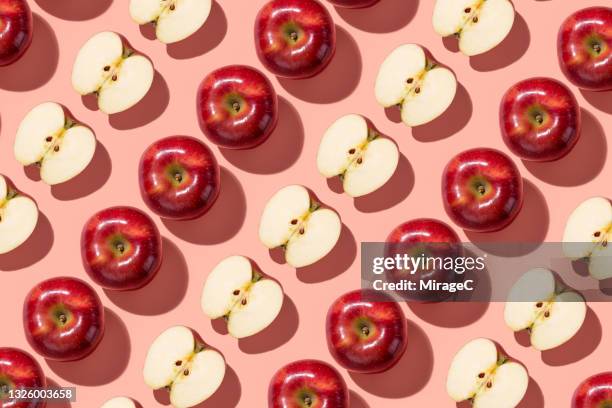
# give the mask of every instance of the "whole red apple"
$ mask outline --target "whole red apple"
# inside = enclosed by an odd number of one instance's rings
[[[524,160],[537,161],[550,161],[559,159],[568,154],[575,145],[580,136],[581,116],[577,100],[568,87],[558,81],[548,78],[532,78],[521,81],[514,85],[504,94],[500,107],[500,124],[503,140],[511,151]]]
[[[44,408],[47,403],[43,400],[26,401],[10,398],[10,391],[27,388],[33,388],[38,389],[46,387],[46,378],[38,362],[29,354],[19,349],[3,347],[0,347],[0,408]]]
[[[318,0],[270,0],[258,13],[255,24],[255,43],[258,56],[264,66],[277,76],[292,78],[304,78],[314,76],[325,68],[331,60],[335,52],[336,38],[335,26],[331,16],[325,7]]]
[[[359,8],[368,7],[375,4],[380,0],[327,0],[332,4],[338,7],[345,8]]]
[[[326,325],[327,344],[330,352],[339,365],[350,371],[362,373],[375,373],[384,371],[392,367],[401,357],[404,353],[407,345],[407,321],[398,303],[394,302],[390,296],[382,292],[356,290],[340,296],[331,306],[327,314]]]
[[[254,147],[264,142],[275,128],[278,118],[277,95],[270,81],[259,71],[247,66],[233,65],[218,69],[206,76],[199,87],[197,101],[197,109],[200,126],[210,141],[222,147],[232,149],[245,149]]]
[[[151,210],[163,218],[182,220],[193,219],[201,216],[211,208],[219,194],[220,182],[220,171],[217,161],[209,147],[197,139],[186,136],[172,136],[157,141],[148,147],[141,157],[139,168],[139,181],[141,195],[144,201]]]
[[[0,66],[8,65],[19,59],[25,52],[31,44],[33,30],[32,15],[30,8],[26,0],[0,0]]]
[[[27,340],[33,349],[42,356],[50,360],[69,361],[81,359],[88,355],[96,348],[103,336],[104,330],[104,309],[98,296],[92,287],[83,281],[72,277],[59,277],[44,281],[35,286],[28,294],[25,300],[23,314],[24,329]]]
[[[86,222],[81,235],[81,252],[84,268],[94,282],[107,289],[118,290],[130,290],[139,288],[150,282],[160,268],[162,256],[162,246],[160,233],[150,216],[135,208],[129,207],[113,207],[102,210],[95,214]]]
[[[276,372],[270,383],[268,393],[268,408],[349,408],[349,401],[347,385],[337,370],[327,363],[316,360],[299,360],[286,365]]]
[[[573,395],[572,402],[572,408],[607,408],[612,406],[612,372],[603,372],[589,377],[578,386]]]
[[[518,214],[522,206],[523,200],[523,181],[518,169],[512,160],[505,154],[497,150],[488,148],[474,148],[460,153],[451,159],[444,170],[442,181],[442,193],[445,210],[451,219],[460,227],[467,230],[482,232],[488,232],[502,229],[512,222]]]
[[[612,90],[612,8],[602,6],[586,8],[578,11],[569,16],[563,23],[559,31],[557,43],[558,57],[561,69],[569,80],[578,87],[586,90],[599,91]]]

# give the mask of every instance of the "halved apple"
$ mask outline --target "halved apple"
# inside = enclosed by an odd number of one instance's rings
[[[378,103],[384,107],[400,106],[402,121],[407,125],[413,127],[427,123],[441,115],[451,104],[456,93],[457,83],[455,76],[449,69],[439,66],[434,62],[428,60],[422,47],[415,44],[404,44],[395,49],[384,61],[379,70],[375,86],[375,92]]]
[[[612,278],[612,203],[605,197],[593,197],[582,202],[570,215],[567,221],[563,237],[563,249],[565,254],[573,260],[586,259],[589,263],[589,271],[591,276],[600,280]]]
[[[182,326],[173,326],[160,334],[154,341],[148,350],[143,371],[145,383],[154,390],[166,387],[169,391],[171,404],[176,408],[188,408],[196,405],[208,399],[220,386],[225,375],[226,365],[223,356],[217,351],[197,343],[193,333],[189,328]]]
[[[209,15],[212,4],[212,0],[131,0],[130,5],[130,15],[135,22],[141,25],[151,23],[155,24],[157,39],[163,43],[168,44],[180,41],[190,36],[200,29],[206,21]]]
[[[101,407],[102,408],[137,408],[136,405],[132,399],[125,397],[115,397],[105,402]]]
[[[82,47],[77,55],[72,72],[72,86],[81,95],[97,94],[99,108],[103,113],[112,114],[124,111],[138,103],[148,92],[153,82],[154,72],[152,63],[142,55],[138,55],[125,47],[120,36],[113,32],[101,32],[90,38]]]
[[[434,30],[443,37],[454,35],[458,37],[460,51],[468,56],[480,54],[490,50],[502,42],[510,32],[514,23],[515,13],[512,3],[508,0],[437,0],[434,8],[433,19]]]
[[[288,264],[296,268],[310,265],[321,259],[333,249],[339,239],[342,227],[340,219],[337,213],[329,209],[320,208],[319,204],[312,202],[308,190],[300,185],[289,185],[276,192],[267,203],[260,220],[259,235],[261,242],[270,249],[283,247],[285,251],[285,258]]]
[[[528,330],[530,334],[531,344],[535,349],[542,351],[557,347],[568,341],[578,332],[586,317],[586,303],[580,294],[565,289],[556,284],[554,275],[549,269],[537,268],[526,272],[514,285],[509,294],[505,309],[505,323],[514,331]]]
[[[517,406],[523,398],[528,387],[529,377],[525,367],[519,363],[510,361],[504,356],[499,353],[497,346],[493,341],[483,338],[477,338],[464,345],[457,353],[453,359],[448,373],[446,386],[448,395],[456,402],[470,400],[475,408],[495,408],[506,407],[511,408]]]
[[[45,102],[33,108],[22,121],[18,129],[14,146],[14,153],[17,160],[24,166],[35,164],[40,165],[41,178],[44,182],[50,185],[58,184],[67,181],[81,173],[90,163],[94,155],[96,147],[96,140],[92,131],[87,127],[77,124],[70,118],[66,117],[63,107],[53,102]]]
[[[258,271],[254,269],[250,260],[242,256],[230,256],[219,263],[208,276],[204,286],[201,301],[201,305],[204,312],[209,318],[214,319],[223,317],[227,320],[229,334],[236,338],[244,338],[255,334],[263,330],[275,320],[281,310],[284,295],[281,286],[275,281],[266,278]]]
[[[380,137],[376,131],[369,127],[365,118],[356,114],[350,114],[340,118],[328,128],[321,141],[317,157],[317,165],[320,173],[327,178],[338,176],[342,179],[345,193],[353,197],[357,197],[371,193],[384,185],[393,176],[399,161],[399,152],[397,147],[391,140]]]
[[[8,183],[4,176],[0,175],[0,254],[8,253],[24,243],[30,236],[33,232],[37,224],[39,212],[35,203],[31,198],[21,195],[11,186]]]

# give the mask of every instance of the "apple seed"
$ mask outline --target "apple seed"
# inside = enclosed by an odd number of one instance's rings
[[[47,142],[51,142],[53,138],[51,137],[53,136],[48,136],[46,139]]]
[[[180,366],[182,365],[182,361],[181,360],[177,360],[175,363],[176,366]]]
[[[464,9],[464,11],[466,14],[471,12],[471,8],[469,7],[468,7]]]
[[[55,152],[57,152],[61,149],[60,148],[59,146],[55,146],[54,149]]]
[[[478,21],[478,17],[475,17],[472,19],[473,23],[477,23]]]
[[[238,290],[234,290],[233,293],[233,295],[236,296],[240,294],[240,290],[236,289]]]
[[[601,232],[600,231],[596,231],[594,234],[595,237],[599,237],[601,234]]]
[[[485,373],[483,372],[482,372],[478,374],[478,378],[483,378],[485,377]]]

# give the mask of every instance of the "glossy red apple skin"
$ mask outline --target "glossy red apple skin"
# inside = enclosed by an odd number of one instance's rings
[[[573,395],[571,408],[606,408],[612,406],[612,372],[603,372],[589,377],[578,386]]]
[[[200,126],[203,131],[210,141],[221,147],[232,149],[245,149],[252,148],[264,142],[270,135],[278,122],[278,104],[276,92],[268,78],[259,71],[248,66],[232,65],[215,70],[205,77],[198,90],[197,109]]]
[[[504,94],[500,107],[500,124],[503,140],[511,151],[522,159],[530,161],[551,161],[559,159],[568,154],[578,141],[580,135],[581,119],[580,109],[577,100],[569,88],[557,80],[541,77],[523,80],[514,85]]]
[[[408,340],[407,323],[405,316],[398,303],[394,302],[389,295],[380,292],[356,290],[341,296],[333,303],[328,311],[326,321],[327,348],[338,364],[350,371],[360,373],[378,373],[389,369],[401,358],[406,349]]]
[[[454,223],[466,230],[480,232],[490,232],[499,230],[510,224],[517,216],[522,206],[523,200],[523,181],[518,169],[513,161],[505,154],[497,150],[488,148],[477,148],[462,152],[451,159],[444,170],[442,181],[442,193],[445,210]]]
[[[368,7],[378,3],[379,0],[326,0],[335,6],[343,8],[359,8]]]
[[[100,300],[94,289],[82,280],[70,277],[59,277],[44,281],[35,286],[28,294],[24,302],[23,319],[26,338],[33,349],[43,357],[51,360],[66,361],[78,360],[87,356],[96,348],[103,336],[104,330],[104,309]]]
[[[345,381],[336,369],[327,363],[316,360],[301,360],[287,364],[275,373],[270,383],[268,393],[268,408],[349,408],[348,390]]]
[[[0,66],[6,66],[18,60],[25,52],[31,44],[33,30],[32,13],[26,0],[0,0]]]
[[[200,141],[194,138],[186,136],[172,136],[157,141],[150,145],[142,155],[139,167],[139,182],[142,199],[150,209],[162,218],[181,220],[187,220],[200,217],[210,209],[218,196],[220,187],[220,170],[216,159],[210,148]]]
[[[0,408],[44,408],[47,402],[41,401],[16,401],[13,399],[9,399],[8,391],[27,388],[33,388],[38,389],[46,387],[46,378],[38,362],[28,353],[20,349],[5,347],[0,347]]]
[[[95,214],[86,222],[81,235],[81,252],[84,268],[92,280],[105,289],[116,290],[131,290],[141,288],[152,280],[161,266],[162,254],[162,245],[161,236],[154,222],[147,214],[133,207],[112,207],[100,211]]]
[[[306,78],[316,75],[328,65],[335,53],[336,39],[335,26],[331,16],[325,7],[318,0],[271,0],[263,6],[256,17],[255,30],[255,43],[258,56],[263,65],[271,72],[277,76],[291,78]]]
[[[558,35],[557,45],[559,64],[566,77],[576,86],[582,89],[594,91],[601,91],[612,90],[612,8],[601,6],[582,9],[569,16],[561,25]]]

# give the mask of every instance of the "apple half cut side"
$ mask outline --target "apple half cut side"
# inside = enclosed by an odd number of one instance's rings
[[[391,140],[380,137],[374,129],[370,128],[365,118],[356,114],[350,114],[342,117],[336,121],[328,128],[323,137],[320,144],[317,157],[317,166],[320,173],[327,178],[338,176],[342,179],[344,191],[351,197],[358,197],[371,193],[384,185],[394,174],[399,161],[399,152],[397,147]]]
[[[612,203],[605,197],[592,197],[579,204],[570,215],[566,224],[563,237],[563,250],[566,256],[574,260],[587,259],[589,266],[589,272],[592,277],[599,280],[612,278]]]
[[[14,189],[9,184],[7,180],[4,176],[0,175],[0,254],[7,253],[15,249],[25,242],[33,232],[37,224],[39,214],[37,206],[31,198],[21,195]]]
[[[319,204],[313,202],[307,189],[300,185],[289,185],[276,192],[267,203],[260,220],[259,235],[261,242],[270,249],[283,247],[285,251],[285,258],[288,264],[296,268],[308,266],[320,260],[334,248],[340,236],[342,225],[337,213],[329,209],[321,208]]]
[[[160,334],[151,345],[146,356],[143,372],[145,383],[151,388],[155,390],[166,387],[169,391],[171,404],[176,408],[188,408],[196,405],[208,399],[220,386],[225,375],[226,365],[223,356],[217,351],[197,343],[193,333],[189,328],[182,326],[173,326]]]
[[[386,108],[394,106],[400,106],[402,121],[408,126],[412,127],[421,125],[431,121],[439,116],[448,109],[454,99],[457,87],[457,82],[455,76],[449,69],[439,66],[435,62],[428,60],[423,48],[415,44],[404,44],[395,49],[383,62],[376,77],[375,90],[376,98],[379,104]]]
[[[511,288],[505,307],[504,315],[507,326],[514,331],[528,330],[530,334],[531,344],[536,350],[542,351],[551,349],[559,346],[571,339],[580,329],[585,319],[587,310],[585,301],[578,293],[567,290],[556,284],[554,275],[549,269],[537,268],[526,272]]]
[[[133,400],[129,398],[125,397],[115,397],[105,402],[100,408],[137,408],[137,407]]]
[[[209,16],[212,5],[212,0],[131,0],[130,5],[130,15],[135,22],[141,25],[151,23],[155,24],[157,39],[163,43],[168,44],[174,43],[182,40],[190,36],[200,29],[204,24]]]
[[[467,56],[472,56],[484,53],[492,49],[502,42],[509,34],[514,23],[515,11],[512,3],[508,0],[437,0],[434,7],[433,22],[434,30],[443,37],[454,35],[458,37],[460,51]]]
[[[148,92],[153,82],[154,70],[151,61],[141,55],[136,54],[125,47],[120,36],[113,32],[100,32],[89,39],[82,47],[78,53],[72,70],[72,86],[81,95],[95,94],[97,96],[99,109],[106,114],[115,114],[126,110],[138,103]]]
[[[250,260],[243,256],[231,256],[221,261],[212,271],[207,278],[203,290],[201,301],[201,308],[207,316],[212,319],[223,317],[227,322],[229,334],[238,339],[253,335],[265,329],[276,319],[282,307],[284,295],[281,286],[275,281],[266,278],[259,272],[254,269]]]
[[[96,141],[94,134],[89,128],[76,123],[65,115],[64,107],[54,102],[45,102],[33,108],[24,118],[19,126],[14,145],[14,154],[17,160],[24,166],[35,164],[40,167],[41,179],[49,185],[53,185],[65,182],[80,174],[90,163],[95,153]]]
[[[500,355],[497,345],[493,341],[483,338],[477,338],[464,345],[457,353],[453,359],[448,373],[446,386],[447,392],[454,401],[459,402],[470,400],[474,408],[485,408],[514,407],[518,405],[523,398],[527,390],[529,379],[528,373],[524,366],[516,362],[509,361],[507,357]]]

